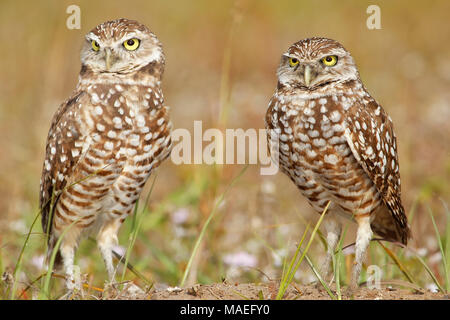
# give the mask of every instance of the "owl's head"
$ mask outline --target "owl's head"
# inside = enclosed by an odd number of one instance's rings
[[[359,79],[358,71],[353,59],[348,51],[339,42],[325,38],[319,38],[315,37],[302,40],[294,44],[283,54],[280,65],[277,72],[279,84],[285,87],[311,92],[325,87],[334,83],[343,83],[351,80],[355,80]]]
[[[88,68],[96,73],[106,73],[127,74],[138,70],[148,65],[153,62],[160,64],[164,64],[164,56],[161,43],[153,33],[144,25],[136,21],[125,19],[117,19],[119,20],[108,21],[99,25],[93,29],[86,35],[84,44],[81,53],[81,61],[83,66]]]

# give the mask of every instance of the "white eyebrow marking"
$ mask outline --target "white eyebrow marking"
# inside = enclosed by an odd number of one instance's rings
[[[85,36],[85,37],[87,41],[91,41],[94,40],[98,42],[99,44],[100,42],[100,40],[98,36],[91,32],[89,33]]]

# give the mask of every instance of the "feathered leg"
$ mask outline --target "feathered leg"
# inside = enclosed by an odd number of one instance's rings
[[[352,294],[358,287],[358,283],[361,270],[364,259],[365,259],[366,251],[372,237],[372,232],[370,224],[370,216],[364,216],[360,217],[356,216],[355,218],[358,225],[356,242],[355,259],[353,268],[352,273],[352,277],[349,289],[348,294]]]
[[[115,269],[113,265],[112,252],[113,246],[118,244],[117,234],[122,222],[118,219],[113,219],[115,220],[110,220],[105,223],[99,232],[97,238],[97,242],[106,266],[110,282],[113,282],[115,274]]]
[[[327,235],[327,252],[325,260],[321,268],[321,274],[325,282],[331,281],[330,276],[332,272],[332,266],[331,264],[336,247],[341,235],[342,227],[341,223],[338,220],[334,213],[330,213],[326,218],[324,222]]]

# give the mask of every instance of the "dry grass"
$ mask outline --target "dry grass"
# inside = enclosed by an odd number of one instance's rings
[[[46,136],[52,114],[75,86],[79,69],[79,52],[83,35],[97,24],[111,18],[126,17],[136,19],[148,25],[164,44],[167,62],[163,85],[167,104],[171,106],[174,127],[192,129],[194,120],[203,120],[203,127],[262,128],[265,111],[276,84],[275,71],[282,52],[295,41],[308,36],[326,36],[340,41],[354,56],[365,84],[393,118],[398,139],[404,205],[409,214],[414,238],[410,246],[417,252],[443,287],[449,274],[443,268],[441,248],[428,211],[432,211],[444,245],[448,242],[448,207],[450,196],[450,96],[448,91],[450,75],[448,14],[450,3],[444,0],[431,4],[421,1],[381,2],[382,30],[369,31],[365,26],[367,1],[216,1],[131,1],[123,2],[95,1],[78,1],[82,11],[82,30],[68,30],[65,25],[67,1],[20,2],[5,0],[0,3],[1,38],[5,39],[1,48],[0,77],[0,272],[13,271],[30,226],[37,212],[39,181]],[[259,166],[250,166],[246,172],[227,194],[207,230],[186,284],[201,283],[220,283],[223,278],[241,282],[255,282],[281,278],[284,259],[291,258],[308,221],[316,222],[318,218],[286,176],[259,176]],[[180,282],[198,235],[220,195],[243,166],[175,165],[167,161],[160,169],[149,203],[140,205],[146,211],[129,261],[146,279],[159,285],[175,285]],[[44,272],[41,266],[44,243],[41,229],[36,227],[30,237],[17,278],[18,293]],[[91,287],[102,287],[106,272],[94,242],[83,241],[76,260]],[[434,282],[420,261],[409,251],[387,244],[420,288],[426,288]],[[366,265],[377,264],[383,269],[385,280],[396,279],[408,281],[398,264],[376,243],[372,243]],[[304,285],[316,278],[306,264],[302,264],[293,280]],[[325,254],[322,244],[315,240],[307,254],[317,264]],[[338,270],[345,285],[351,255],[345,249]],[[128,219],[120,232],[120,243],[126,249],[133,220]],[[350,225],[343,247],[354,241],[354,227]],[[226,256],[240,252],[242,257],[234,266]],[[54,298],[60,294],[62,279],[53,282]],[[144,286],[144,281],[128,271],[124,276]],[[39,279],[24,298],[30,298],[41,286]],[[0,299],[9,284],[7,276],[0,286]],[[182,223],[177,223],[176,214],[187,217]]]

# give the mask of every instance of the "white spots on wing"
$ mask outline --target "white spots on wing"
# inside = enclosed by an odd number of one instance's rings
[[[113,142],[109,141],[106,141],[104,144],[104,148],[107,150],[112,150],[114,146]]]
[[[314,115],[314,111],[310,108],[305,108],[304,111],[303,111],[306,116],[310,116]]]
[[[97,130],[101,132],[103,132],[105,130],[105,126],[103,124],[99,123],[97,123],[96,126]]]
[[[336,124],[332,126],[333,130],[336,132],[340,132],[344,131],[344,127],[340,124]]]
[[[375,115],[378,116],[379,116],[381,112],[381,108],[379,105],[375,111]]]
[[[365,140],[364,136],[362,132],[359,132],[358,138],[361,144],[363,145],[365,144]]]
[[[312,124],[315,124],[316,121],[314,117],[311,116],[306,120]]]
[[[280,150],[286,152],[290,151],[289,150],[289,145],[287,144],[281,144],[280,146]]]
[[[143,149],[145,152],[151,151],[150,150],[152,147],[152,145],[150,144],[146,145],[145,145]]]
[[[342,101],[341,106],[342,104],[342,108],[346,111],[351,107],[351,104],[350,103],[346,101]]]
[[[91,98],[92,105],[93,104],[97,104],[101,101],[100,100],[97,94],[96,93],[92,93]]]
[[[114,105],[114,107],[119,107],[121,104],[119,100],[117,100],[119,99],[115,100]]]
[[[67,156],[63,154],[63,155],[60,156],[60,160],[63,164],[67,159]]]
[[[331,155],[325,155],[324,160],[324,162],[334,165],[337,164],[338,160],[337,156],[333,154],[329,154]]]
[[[323,98],[319,99],[319,104],[321,105],[325,105],[327,103],[327,99],[326,98]]]
[[[373,149],[370,145],[366,150],[366,154],[370,157],[373,155],[374,155]]]
[[[100,106],[96,106],[94,110],[96,111],[94,112],[98,115],[102,115],[103,114],[103,110]]]
[[[144,140],[147,141],[149,141],[152,137],[152,133],[151,132],[149,133],[144,136]]]
[[[308,130],[308,132],[307,132],[310,137],[313,138],[317,137],[319,136],[319,132],[316,130]]]
[[[74,148],[74,149],[71,150],[72,157],[74,158],[78,157],[79,153],[80,153],[79,150]]]
[[[366,122],[362,122],[362,126],[363,130],[367,130],[367,126]]]
[[[50,149],[52,155],[55,155],[56,151],[56,148],[55,147],[51,147],[51,151]]]
[[[345,140],[341,137],[337,136],[333,136],[332,138],[328,140],[329,143],[333,145],[338,144],[343,142]]]
[[[157,121],[157,125],[160,126],[164,123],[165,119],[163,118],[159,118]]]
[[[117,129],[121,129],[122,127],[122,119],[118,117],[114,117],[113,119],[114,127]]]
[[[138,115],[136,118],[136,123],[138,127],[142,127],[144,126],[146,122],[145,123],[145,119],[142,115]]]
[[[133,157],[135,154],[136,156],[137,150],[132,148],[128,148],[127,150],[127,154],[129,157]]]
[[[302,143],[298,144],[300,143],[293,142],[292,145],[292,146],[295,150],[302,151],[310,148],[310,144]]]
[[[317,147],[324,147],[326,145],[326,141],[323,139],[321,138],[317,138],[319,139],[314,139],[313,141],[313,145],[315,145]]]
[[[299,133],[299,137],[302,142],[308,142],[310,141],[309,137],[305,134],[301,133]]]
[[[306,155],[311,158],[313,158],[317,156],[317,153],[313,150],[307,149],[306,151]]]
[[[393,147],[391,147],[390,150],[392,156],[395,157],[395,151]]]
[[[121,85],[117,84],[116,83],[115,88],[118,92],[122,92],[123,91],[123,87]]]
[[[116,138],[117,135],[115,131],[111,130],[109,130],[107,134],[107,137],[112,139]]]
[[[331,121],[334,122],[338,122],[341,118],[341,114],[336,110],[332,112],[330,116]]]
[[[135,134],[131,134],[133,135],[130,135],[130,138],[129,143],[133,146],[138,146],[140,142],[139,135]]]

